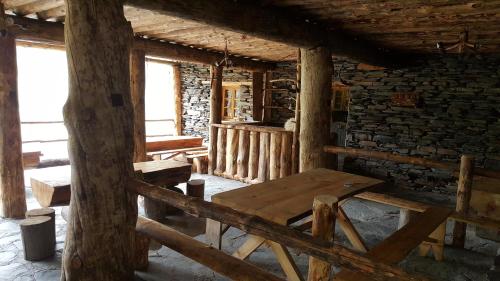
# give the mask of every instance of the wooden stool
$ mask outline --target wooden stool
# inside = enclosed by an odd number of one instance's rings
[[[52,208],[37,208],[39,209],[34,209],[30,210],[25,213],[26,218],[29,218],[43,216],[47,216],[51,218],[50,224],[51,222],[52,226],[51,227],[53,234],[51,234],[54,238],[54,246],[56,243],[56,238],[55,240],[56,235],[55,226],[55,210]]]
[[[187,182],[186,195],[199,198],[204,199],[205,184],[205,180],[201,179],[195,179]]]
[[[55,239],[54,228],[51,217],[47,216],[34,216],[21,221],[20,226],[25,259],[29,261],[38,261],[53,256],[55,252]]]

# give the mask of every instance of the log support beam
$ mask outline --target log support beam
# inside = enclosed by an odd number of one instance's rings
[[[264,73],[262,72],[252,72],[252,91],[253,105],[252,110],[253,120],[261,122],[263,117],[263,103],[264,105],[263,97],[263,91]]]
[[[210,114],[209,125],[216,124],[221,124],[222,120],[222,86],[223,66],[216,66],[212,65],[210,69],[211,84],[210,101]],[[217,167],[223,164],[217,162],[217,155],[220,151],[217,149],[218,141],[222,136],[218,136],[223,132],[216,127],[210,126],[209,131],[208,166],[208,174],[212,175]]]
[[[319,47],[311,49],[301,49],[301,83],[300,106],[301,111],[300,118],[300,144],[299,171],[302,172],[312,169],[326,166],[326,159],[327,155],[323,152],[323,148],[329,139],[330,125],[330,118],[331,84],[333,72],[333,67],[331,57],[331,53],[327,47]]]
[[[463,155],[461,158],[460,170],[457,190],[456,203],[456,212],[462,215],[467,215],[469,208],[472,190],[472,186],[474,169],[474,157],[467,155]],[[453,234],[453,246],[463,248],[465,244],[466,236],[466,232],[467,224],[460,222],[455,222]]]
[[[183,111],[182,104],[182,82],[181,75],[180,66],[181,65],[177,64],[173,66],[174,86],[174,93],[175,115],[175,123],[176,133],[178,136],[182,135],[182,109]]]
[[[134,162],[143,162],[147,160],[146,147],[145,122],[145,52],[142,50],[132,50],[130,54],[130,84],[132,101],[134,113]]]
[[[0,216],[7,218],[23,218],[26,211],[26,202],[24,184],[20,118],[19,113],[17,77],[16,48],[15,37],[9,32],[0,34]],[[0,20],[3,20],[3,6],[0,2]]]

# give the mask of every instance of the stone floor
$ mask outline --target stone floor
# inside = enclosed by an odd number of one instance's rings
[[[445,261],[439,263],[430,258],[419,257],[414,253],[401,263],[402,268],[410,272],[425,273],[435,280],[458,281],[496,281],[500,280],[491,270],[500,244],[477,237],[473,228],[469,228],[466,246],[470,251],[445,248]],[[53,258],[40,262],[30,262],[24,261],[18,223],[20,221],[0,219],[0,281],[40,281],[59,280],[61,255],[65,236],[65,223],[60,214],[60,208],[56,208],[57,248],[56,254]],[[177,253],[163,247],[157,251],[150,251],[150,265],[147,272],[137,272],[137,278],[145,281],[168,280],[204,281],[213,280],[229,280],[223,277]],[[345,206],[345,210],[370,247],[375,245],[396,230],[399,213],[396,208],[355,199],[351,199]],[[244,186],[242,183],[221,178],[194,174],[192,178],[202,178],[206,180],[206,200],[215,193]],[[261,248],[250,257],[249,261],[277,275],[284,276],[279,265],[269,249]],[[237,249],[246,239],[246,235],[237,229],[231,228],[223,238],[223,250],[230,253]],[[405,194],[423,201],[430,201],[444,205],[453,202],[448,198],[442,196],[438,198],[433,193],[433,200],[421,193]],[[307,256],[291,250],[294,258],[301,272],[306,276],[307,272]],[[39,207],[28,185],[27,190],[28,209]],[[348,245],[344,236],[337,229],[336,241]],[[450,238],[451,226],[449,223],[447,237],[448,241]],[[200,235],[195,238],[204,242],[204,236]],[[26,183],[29,183],[29,171],[28,173]]]

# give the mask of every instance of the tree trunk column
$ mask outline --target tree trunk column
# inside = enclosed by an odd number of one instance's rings
[[[211,70],[210,74],[211,80],[210,107],[209,132],[209,147],[208,156],[209,160],[208,167],[208,173],[212,175],[217,165],[216,163],[217,151],[217,135],[218,131],[217,128],[211,126],[211,124],[221,124],[222,120],[222,80],[223,66],[211,66]]]
[[[323,146],[327,144],[329,139],[331,112],[330,113],[331,88],[333,69],[331,54],[328,48],[322,47],[311,49],[301,49],[301,68],[300,115],[300,148],[299,171],[303,172],[314,168],[325,167],[326,163],[326,153],[323,152]]]
[[[72,166],[70,215],[67,228],[67,235],[63,255],[61,280],[77,280],[81,281],[100,280],[134,280],[134,262],[135,228],[137,217],[137,196],[126,190],[127,183],[134,177],[132,161],[134,148],[133,137],[133,110],[130,91],[130,82],[129,53],[132,40],[132,30],[123,13],[123,2],[119,0],[96,1],[76,0],[66,0],[65,41],[69,72],[69,96],[64,108],[64,117],[69,136],[69,154]]]
[[[4,36],[0,35],[0,216],[7,218],[23,218],[26,211],[26,205],[23,170],[21,135],[17,88],[17,77],[16,48],[15,37],[7,32]],[[4,15],[0,10],[0,17]]]
[[[134,112],[134,162],[143,162],[147,160],[146,153],[145,121],[145,52],[142,50],[134,50],[131,51],[130,60],[130,80],[132,101]]]

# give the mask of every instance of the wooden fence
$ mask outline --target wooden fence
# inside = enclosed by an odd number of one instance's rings
[[[212,124],[210,130],[209,161],[209,174],[213,174],[219,176],[251,183],[257,183],[289,176],[292,172],[292,144],[293,132],[282,128],[245,125]]]

